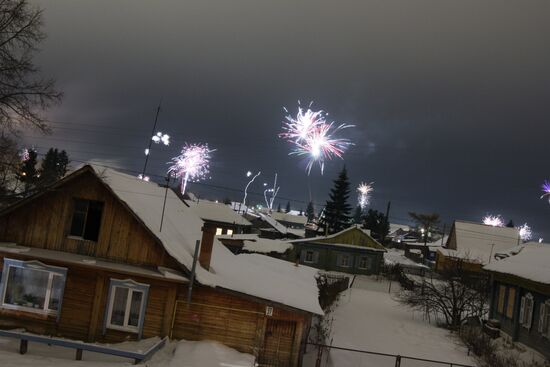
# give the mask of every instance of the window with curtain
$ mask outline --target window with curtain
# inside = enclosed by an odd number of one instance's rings
[[[1,298],[1,308],[14,309],[38,313],[52,314],[57,315],[60,310],[65,283],[67,270],[61,267],[49,266],[38,261],[23,261],[5,258],[0,287],[2,291]]]

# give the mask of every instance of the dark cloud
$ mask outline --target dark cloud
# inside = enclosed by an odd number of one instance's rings
[[[363,180],[375,181],[375,206],[381,209],[391,200],[395,220],[406,218],[406,211],[440,211],[447,221],[456,218],[477,220],[488,212],[499,213],[518,222],[527,221],[550,239],[548,204],[538,199],[540,183],[550,177],[547,144],[550,128],[550,4],[546,1],[524,1],[444,2],[435,0],[333,1],[324,0],[254,1],[93,1],[51,0],[38,3],[44,8],[47,37],[39,61],[45,73],[55,76],[66,95],[63,105],[51,112],[51,119],[59,122],[54,139],[43,138],[35,144],[66,146],[74,159],[114,160],[130,169],[139,170],[142,165],[142,154],[159,100],[164,100],[158,129],[172,134],[174,144],[168,151],[155,146],[150,165],[152,173],[163,174],[166,163],[183,141],[207,141],[216,148],[210,184],[242,188],[247,169],[262,170],[267,176],[279,171],[282,196],[307,200],[307,180],[300,160],[287,156],[289,146],[276,138],[283,115],[282,107],[295,108],[297,100],[315,101],[315,105],[330,112],[333,119],[357,125],[351,136],[356,144],[345,159],[355,185]],[[337,160],[329,163],[323,178],[315,171],[310,180],[315,200],[322,203],[334,177],[344,163]],[[206,194],[223,196],[233,194],[210,189]]]

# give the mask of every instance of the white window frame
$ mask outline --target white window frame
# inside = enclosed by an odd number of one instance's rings
[[[350,260],[351,255],[347,254],[341,254],[340,257],[340,262],[339,266],[344,268],[348,268],[351,266],[350,263],[351,258]],[[344,259],[346,259],[345,263],[344,264]]]
[[[531,293],[527,293],[526,295],[521,298],[520,313],[520,318],[519,323],[525,328],[530,329],[532,325],[533,314],[534,304],[534,299]]]
[[[25,261],[7,258],[4,258],[4,262],[1,281],[0,284],[0,293],[1,297],[0,302],[0,307],[4,309],[18,310],[28,312],[49,315],[56,315],[59,322],[60,311],[61,311],[66,281],[67,269],[62,267],[53,266],[47,265],[37,260]],[[5,302],[7,288],[7,284],[9,277],[9,270],[12,268],[30,269],[32,270],[45,272],[49,274],[46,292],[44,301],[44,305],[42,309],[31,307],[11,304]],[[60,298],[58,308],[56,311],[48,308],[50,303],[54,276],[60,277],[62,281]]]
[[[218,236],[223,234],[223,229],[218,227],[217,229],[216,227],[216,234],[214,234]]]
[[[126,332],[137,333],[139,338],[141,338],[147,303],[149,286],[150,285],[136,282],[130,279],[123,280],[111,279],[110,283],[108,299],[108,306],[106,312],[104,327],[104,334],[106,333],[106,329],[112,329]],[[128,289],[128,296],[126,302],[123,326],[117,325],[111,323],[113,309],[114,305],[115,293],[117,288],[124,289]],[[142,293],[138,326],[128,325],[130,315],[131,303],[133,293]]]
[[[312,263],[314,262],[314,258],[315,254],[313,250],[306,250],[304,258],[304,263]],[[311,259],[308,259],[308,255],[311,255]]]
[[[361,256],[359,257],[358,268],[364,270],[368,270],[369,268],[369,257],[367,256]],[[364,258],[365,262],[365,267],[361,266],[361,263]]]

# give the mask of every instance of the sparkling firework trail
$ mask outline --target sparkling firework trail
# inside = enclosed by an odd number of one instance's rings
[[[272,211],[274,201],[279,191],[280,187],[277,186],[277,182],[278,174],[276,173],[274,178],[274,182],[273,187],[264,189],[264,197],[266,204],[267,208],[271,211]],[[267,187],[268,183],[264,183],[262,186]],[[268,199],[268,194],[270,194],[270,196]]]
[[[549,204],[550,202],[550,181],[545,181],[542,185],[541,187],[543,192],[543,194],[541,197],[541,199],[547,196],[548,198]]]
[[[359,193],[358,202],[361,209],[365,209],[365,208],[370,202],[371,193],[374,191],[373,184],[374,183],[362,183],[358,186],[357,190]]]
[[[491,215],[488,215],[483,218],[483,222],[485,225],[489,225],[495,227],[503,227],[504,225],[503,221],[500,215],[495,216]]]
[[[306,170],[309,175],[314,164],[318,163],[322,174],[323,174],[325,161],[335,157],[342,158],[344,152],[352,144],[348,139],[333,137],[338,132],[346,128],[353,127],[353,125],[342,124],[338,125],[333,122],[327,123],[326,113],[322,111],[313,111],[309,108],[305,111],[299,106],[296,117],[287,114],[286,120],[283,124],[283,132],[278,136],[295,145],[290,155],[307,155],[309,159]]]
[[[521,226],[517,228],[519,232],[519,235],[522,241],[528,241],[532,239],[532,232],[531,227],[526,224],[528,223],[526,223]]]
[[[172,158],[172,166],[170,166],[168,172],[169,174],[174,173],[176,177],[181,178],[181,190],[182,196],[185,192],[188,181],[198,181],[207,177],[209,173],[209,165],[211,157],[211,153],[216,150],[209,149],[208,144],[188,144],[186,143],[182,149],[181,153],[179,156]]]
[[[20,155],[21,161],[26,162],[30,157],[29,149],[27,148],[25,148],[21,151]]]
[[[255,175],[253,176],[246,186],[244,191],[243,206],[246,208],[247,191],[249,187],[254,181],[261,173],[261,171],[260,171]],[[250,177],[252,176],[252,172],[250,171],[248,171],[246,175],[246,177]],[[248,209],[244,209],[246,210]]]

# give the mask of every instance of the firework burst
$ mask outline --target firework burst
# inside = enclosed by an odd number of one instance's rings
[[[161,141],[164,145],[168,146],[170,142],[170,137],[168,134],[164,134],[161,132],[157,132],[157,134],[152,136],[151,140],[157,144],[161,143]]]
[[[495,227],[503,227],[504,225],[504,223],[500,215],[492,216],[494,215],[488,215],[483,218],[483,224],[488,225]]]
[[[345,151],[352,144],[348,139],[335,137],[335,134],[346,128],[353,127],[353,125],[342,124],[338,125],[333,122],[327,122],[327,114],[323,111],[313,111],[309,108],[305,110],[299,107],[296,117],[291,116],[290,114],[286,116],[286,120],[283,124],[283,132],[278,136],[295,145],[290,155],[308,156],[309,160],[307,165],[306,170],[309,175],[314,164],[318,163],[322,174],[324,170],[325,161],[329,160],[335,157],[342,158]]]
[[[168,173],[173,174],[177,177],[181,178],[181,190],[182,196],[185,192],[188,181],[195,182],[206,178],[209,173],[209,164],[211,157],[211,153],[216,150],[211,150],[208,146],[208,144],[188,144],[186,143],[182,149],[181,153],[179,156],[172,158],[172,164],[169,168]]]
[[[25,162],[30,159],[30,152],[28,148],[24,148],[20,153],[20,155],[21,161]]]
[[[530,226],[526,223],[521,226],[517,228],[519,232],[519,235],[522,241],[528,241],[532,239],[532,230]]]
[[[362,183],[358,186],[357,190],[359,194],[358,199],[359,206],[363,209],[370,203],[371,194],[374,190],[373,185],[373,183]]]
[[[550,202],[550,181],[545,181],[541,186],[542,192],[543,190],[543,196],[542,194],[541,199],[545,198],[543,197],[548,197],[549,204]]]

